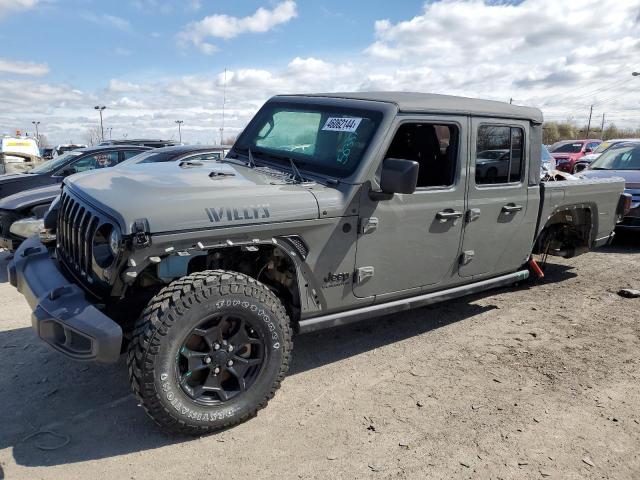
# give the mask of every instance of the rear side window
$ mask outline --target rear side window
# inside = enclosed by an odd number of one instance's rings
[[[524,144],[524,133],[522,128],[505,126],[482,125],[478,128],[475,169],[475,179],[477,185],[515,183],[521,181],[523,176]]]

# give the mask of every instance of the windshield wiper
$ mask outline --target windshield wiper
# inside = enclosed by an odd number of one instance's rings
[[[248,166],[253,169],[254,167],[255,169],[256,165],[254,161],[252,153],[251,148],[248,148]]]
[[[291,167],[293,173],[292,174],[293,179],[303,184],[306,180],[302,175],[299,169],[299,166],[304,165],[304,162],[297,161],[289,156],[270,153],[260,151],[259,154],[265,155],[274,159],[283,161],[288,162]]]

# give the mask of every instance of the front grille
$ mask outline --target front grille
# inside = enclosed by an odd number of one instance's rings
[[[59,257],[72,272],[81,276],[89,282],[93,283],[93,253],[92,249],[93,241],[93,236],[101,221],[100,215],[65,190],[62,194],[59,208],[57,230],[57,249]]]

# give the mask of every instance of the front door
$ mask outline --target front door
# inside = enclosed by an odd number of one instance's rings
[[[459,272],[462,277],[468,277],[503,273],[515,270],[525,263],[530,252],[535,226],[539,196],[537,188],[532,189],[532,199],[533,209],[528,209],[530,189],[527,184],[528,126],[526,122],[514,120],[495,120],[474,118],[471,122],[470,162],[469,171],[467,210]]]
[[[420,167],[417,190],[412,194],[396,194],[389,200],[371,200],[368,187],[363,188],[360,209],[360,228],[357,245],[354,294],[361,298],[381,295],[400,296],[422,288],[449,282],[453,276],[457,277],[457,266],[463,225],[467,156],[467,119],[463,117],[440,117],[424,116],[398,120],[383,158],[398,158],[419,161]]]

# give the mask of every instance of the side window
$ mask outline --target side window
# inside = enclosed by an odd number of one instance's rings
[[[475,171],[475,180],[477,185],[510,183],[521,182],[523,175],[524,147],[524,133],[522,128],[516,127],[485,125],[481,125],[478,129]]]
[[[78,173],[91,170],[110,167],[116,165],[118,162],[118,152],[107,152],[103,153],[99,153],[85,157],[75,162],[69,167],[73,173]]]
[[[419,171],[417,187],[445,187],[453,185],[455,178],[457,159],[457,149],[458,127],[451,125],[432,124],[422,123],[405,123],[399,127],[387,152],[385,158],[395,158],[418,161],[419,165]]]
[[[123,151],[122,161],[124,161],[137,155],[143,152],[140,150],[132,150],[130,151]]]
[[[593,151],[598,147],[599,143],[597,142],[591,142],[587,144],[586,149]]]

